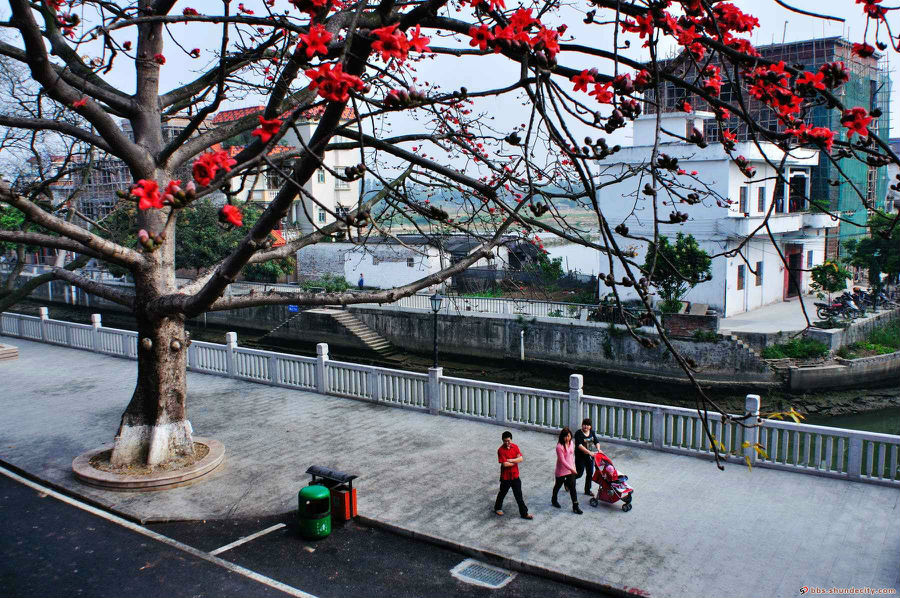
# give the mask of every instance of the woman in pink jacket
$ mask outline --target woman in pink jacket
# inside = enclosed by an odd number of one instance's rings
[[[575,486],[575,481],[577,477],[577,473],[574,458],[574,445],[571,430],[565,426],[560,432],[556,449],[557,459],[555,471],[555,483],[553,489],[551,504],[557,508],[562,508],[557,499],[559,489],[564,485],[569,492],[573,503],[573,512],[579,515],[583,513],[579,506]]]

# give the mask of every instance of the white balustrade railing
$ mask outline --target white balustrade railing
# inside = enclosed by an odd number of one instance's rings
[[[678,453],[709,457],[714,451],[697,410],[583,395],[581,375],[571,375],[569,393],[442,376],[442,368],[433,368],[426,374],[328,360],[327,344],[319,344],[317,358],[238,347],[235,333],[228,333],[228,343],[191,342],[188,347],[188,370],[304,390],[498,423],[510,427],[556,431],[565,425],[576,431],[583,418],[591,418],[597,435],[608,441]],[[753,427],[759,408],[759,397],[747,395],[748,426],[714,412],[706,415],[706,423],[720,453],[730,460],[747,460],[758,466],[900,487],[900,436],[765,419]],[[103,327],[99,314],[92,315],[92,326],[50,319],[46,308],[41,308],[41,317],[0,313],[0,331],[5,336],[28,339],[137,360],[138,340],[137,332]]]

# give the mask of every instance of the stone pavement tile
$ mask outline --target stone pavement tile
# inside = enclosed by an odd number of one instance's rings
[[[734,463],[719,473],[711,461],[604,442],[603,447],[635,487],[634,510],[624,514],[617,505],[586,506],[582,517],[549,506],[555,460],[554,433],[513,430],[514,439],[526,456],[521,468],[524,494],[535,521],[519,520],[512,496],[507,496],[506,517],[495,517],[491,509],[498,486],[497,452],[502,426],[205,375],[189,373],[188,412],[197,434],[216,438],[226,445],[226,465],[201,483],[166,491],[138,494],[109,492],[80,485],[71,477],[71,458],[111,439],[135,381],[135,362],[18,340],[20,359],[0,364],[0,458],[38,476],[137,517],[201,519],[261,516],[295,510],[297,490],[309,479],[303,472],[309,465],[319,464],[358,474],[360,514],[413,531],[618,588],[636,588],[655,596],[746,596],[751,589],[761,596],[777,596],[776,590],[791,589],[793,578],[768,575],[783,566],[792,546],[805,548],[803,575],[819,580],[830,574],[837,557],[853,559],[862,547],[840,542],[865,542],[860,538],[820,534],[819,526],[850,526],[865,515],[875,528],[884,528],[891,548],[900,536],[896,489],[846,482],[755,467],[752,472]],[[595,542],[577,554],[566,539],[589,535]],[[865,511],[853,507],[862,499],[870,505]],[[802,538],[822,538],[805,546]]]

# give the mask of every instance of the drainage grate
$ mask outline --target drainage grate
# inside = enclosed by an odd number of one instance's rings
[[[460,580],[467,583],[493,589],[497,589],[506,585],[514,578],[516,574],[507,570],[491,566],[473,559],[466,559],[451,570],[451,575]]]

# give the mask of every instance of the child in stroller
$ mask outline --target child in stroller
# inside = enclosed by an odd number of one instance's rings
[[[627,483],[627,476],[623,475],[618,472],[610,459],[599,449],[594,457],[595,465],[592,480],[598,484],[597,496],[590,498],[590,505],[595,508],[600,501],[612,504],[620,500],[624,501],[621,509],[626,512],[631,511],[631,506],[633,489]]]

